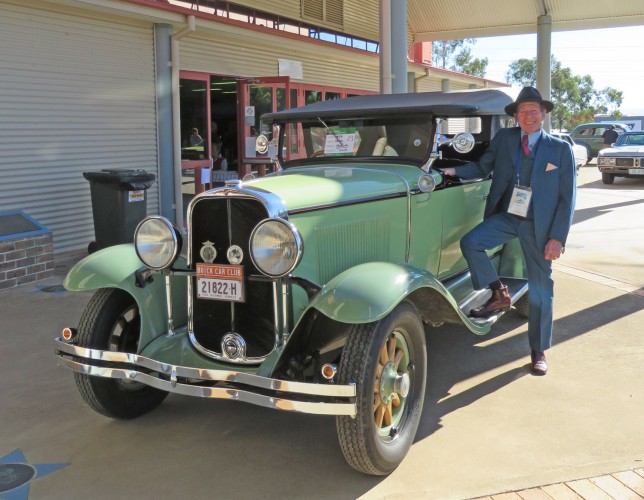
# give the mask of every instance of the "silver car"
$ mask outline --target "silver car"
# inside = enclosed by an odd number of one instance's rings
[[[623,177],[644,178],[644,132],[626,132],[621,135],[613,147],[604,149],[599,152],[598,161],[598,167],[602,175],[602,182],[605,184],[612,184],[616,176]]]

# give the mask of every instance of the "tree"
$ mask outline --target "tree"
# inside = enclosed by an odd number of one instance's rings
[[[471,50],[468,45],[477,43],[475,39],[466,39],[462,40],[458,40],[436,41],[432,42],[432,62],[435,67],[441,68],[481,77],[485,76],[486,71],[489,60],[486,58],[480,59],[472,57]]]
[[[551,99],[554,105],[551,117],[554,128],[572,130],[577,124],[593,121],[596,114],[605,114],[611,109],[614,115],[619,113],[618,109],[622,102],[623,93],[609,87],[599,91],[594,88],[594,81],[590,75],[579,76],[573,74],[570,68],[563,67],[560,61],[552,56],[551,63]],[[534,86],[536,82],[536,58],[531,59],[520,59],[512,62],[506,74],[506,81],[521,86]]]
[[[462,47],[465,43],[465,40],[449,40],[445,41],[432,41],[432,62],[435,67],[446,69],[448,68],[448,63],[458,49]]]
[[[602,90],[603,99],[605,100],[605,104],[607,108],[607,112],[615,117],[618,113],[622,117],[622,115],[618,108],[620,107],[623,101],[623,92],[610,87],[606,87],[606,88]]]
[[[472,57],[470,48],[465,47],[461,51],[455,58],[455,64],[451,69],[467,74],[480,77],[484,77],[485,75],[488,62],[488,58],[480,59]]]

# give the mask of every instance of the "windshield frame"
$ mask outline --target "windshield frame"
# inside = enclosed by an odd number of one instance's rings
[[[278,161],[283,168],[295,166],[358,162],[379,164],[391,162],[414,165],[420,167],[426,164],[432,154],[436,129],[436,117],[431,114],[413,116],[405,115],[372,116],[366,117],[334,119],[328,117],[315,119],[291,120],[273,123],[279,126],[277,154]],[[326,151],[320,149],[321,143],[317,141],[317,150],[313,143],[315,134],[326,141],[327,132],[320,134],[321,131],[328,130],[335,141],[341,144],[354,127],[358,134],[356,149],[353,153],[339,153],[325,142],[324,147]],[[305,156],[287,159],[285,154],[289,137],[287,137],[288,126],[298,127],[298,135],[301,131],[302,146]],[[375,130],[384,126],[384,136],[388,142],[384,147],[391,148],[386,153],[376,154],[364,154],[368,151],[374,153],[375,145],[374,135]],[[407,151],[413,151],[416,147],[421,148],[416,155],[407,154]],[[407,136],[406,132],[411,133],[413,128],[416,135],[412,138]],[[314,156],[314,151],[323,151]],[[401,150],[399,155],[396,146]],[[415,141],[418,146],[413,146]],[[393,139],[393,144],[389,144]]]

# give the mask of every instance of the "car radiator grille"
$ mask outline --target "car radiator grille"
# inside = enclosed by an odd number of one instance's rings
[[[197,299],[195,280],[192,287],[193,317],[193,334],[201,346],[220,355],[222,336],[233,331],[243,337],[247,346],[246,357],[265,357],[274,348],[275,336],[272,283],[267,281],[253,281],[248,277],[261,275],[250,259],[249,246],[251,232],[258,223],[268,216],[265,207],[259,202],[253,199],[235,198],[205,198],[197,201],[193,207],[189,220],[190,228],[191,267],[195,268],[197,263],[203,262],[200,252],[204,242],[209,241],[213,243],[217,253],[214,264],[228,264],[227,251],[231,245],[238,245],[244,253],[242,264],[244,269],[245,303]]]
[[[634,159],[632,158],[616,158],[616,166],[625,167],[632,167],[634,164]]]

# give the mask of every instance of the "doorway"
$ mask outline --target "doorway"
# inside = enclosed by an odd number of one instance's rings
[[[238,80],[234,77],[211,75],[210,80],[210,114],[211,148],[214,171],[220,170],[237,171],[239,164],[237,104],[238,100]]]

